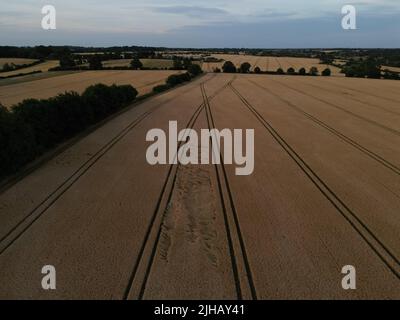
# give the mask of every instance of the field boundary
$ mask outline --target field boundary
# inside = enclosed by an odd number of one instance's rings
[[[43,155],[27,165],[11,176],[0,179],[0,194],[7,190],[27,176],[48,162],[90,134],[115,118],[129,111],[140,104],[151,99],[170,92],[171,91],[196,81],[207,74],[202,74],[189,82],[183,83],[176,86],[172,87],[165,91],[161,92],[151,92],[141,96],[137,97],[133,103],[100,121],[100,122],[89,127],[74,137],[48,151]]]

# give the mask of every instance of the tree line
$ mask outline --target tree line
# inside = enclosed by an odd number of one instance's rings
[[[0,178],[14,173],[22,167],[41,155],[48,150],[72,137],[92,125],[104,119],[134,101],[138,93],[136,89],[129,85],[116,86],[118,85],[107,86],[100,83],[87,88],[81,95],[75,92],[68,92],[49,99],[39,100],[35,99],[28,99],[14,106],[10,110],[0,105]]]
[[[181,74],[177,74],[169,76],[166,81],[165,84],[159,85],[154,87],[153,90],[154,93],[159,93],[170,89],[180,84],[191,81],[194,78],[203,73],[202,69],[201,68],[198,64],[190,64],[192,65],[188,66],[187,72]]]
[[[304,67],[299,69],[297,72],[293,67],[288,68],[286,72],[281,68],[279,68],[275,71],[262,71],[260,67],[256,66],[252,72],[256,74],[270,74],[287,75],[318,76],[320,71],[315,67],[311,67],[308,72]],[[251,64],[247,62],[242,63],[238,69],[232,61],[227,61],[222,65],[222,70],[218,68],[215,69],[214,72],[235,73],[251,73]],[[325,68],[321,73],[322,76],[331,76],[331,72],[330,68]]]

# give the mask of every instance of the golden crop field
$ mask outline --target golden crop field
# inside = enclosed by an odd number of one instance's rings
[[[57,60],[50,60],[39,64],[29,67],[12,71],[0,73],[0,77],[7,77],[16,75],[21,74],[25,74],[37,71],[46,72],[50,69],[59,66],[59,61]]]
[[[35,62],[38,61],[34,59],[16,58],[0,58],[0,69],[6,64],[13,64],[17,66],[21,65],[30,64]]]
[[[147,100],[119,115],[86,136],[1,193],[0,256],[0,298],[47,298],[48,292],[37,289],[37,261],[62,261],[57,270],[62,276],[62,290],[50,293],[53,299],[106,299],[111,295],[116,299],[237,299],[238,295],[245,299],[400,299],[399,264],[393,257],[400,257],[400,195],[400,81],[329,77],[302,77],[244,74],[207,74],[201,78]],[[156,127],[168,132],[169,121],[177,121],[179,130],[189,127],[199,134],[201,129],[252,128],[255,137],[254,172],[249,176],[238,176],[231,164],[150,165],[144,156],[150,144],[145,141],[146,134]],[[100,80],[138,85],[167,76],[169,72],[107,72],[101,71],[37,81],[9,89],[8,93],[30,96],[51,95],[66,89],[78,90]],[[355,290],[343,290],[340,284],[342,266],[356,266],[361,285]],[[12,270],[19,277],[9,277]]]
[[[400,67],[394,67],[386,66],[382,66],[382,69],[383,71],[388,70],[394,72],[399,72],[400,74]]]
[[[108,85],[115,84],[130,84],[136,88],[140,94],[145,94],[150,92],[154,86],[164,83],[168,76],[177,73],[177,71],[137,71],[129,70],[107,71],[87,71],[31,81],[24,82],[10,85],[0,86],[0,102],[7,107],[9,107],[25,99],[32,98],[42,99],[52,97],[66,91],[75,91],[81,93],[89,86],[94,84],[101,83]]]
[[[332,75],[336,76],[341,75],[339,68],[333,66],[329,66],[319,63],[319,59],[306,58],[284,57],[261,56],[239,55],[217,54],[211,55],[218,59],[222,59],[225,61],[232,61],[238,68],[242,63],[246,62],[250,63],[253,71],[255,67],[259,67],[263,71],[275,71],[279,68],[281,68],[286,72],[290,67],[294,68],[296,72],[303,67],[308,71],[312,67],[316,67],[321,73],[325,68],[329,67],[332,71]],[[214,63],[212,62],[208,63],[203,63],[203,68],[205,71],[212,72],[216,67],[221,69],[224,62]]]
[[[162,59],[140,59],[140,60],[145,68],[152,68],[167,69],[173,67],[173,62],[172,60]],[[105,61],[103,62],[103,66],[107,68],[118,67],[129,67],[132,60],[130,59],[123,59],[119,60],[111,60]]]

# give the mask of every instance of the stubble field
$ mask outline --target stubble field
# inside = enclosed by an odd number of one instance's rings
[[[116,117],[59,154],[32,173],[0,193],[0,298],[98,299],[329,299],[400,299],[400,293],[400,178],[400,83],[395,81],[250,75],[207,74],[198,80],[148,100]],[[178,121],[179,128],[255,129],[255,172],[249,176],[236,176],[233,165],[173,165],[151,166],[146,161],[146,133],[155,127],[168,131],[168,121]],[[41,291],[41,267],[48,264],[55,265],[59,281],[56,291]],[[344,265],[353,265],[357,271],[357,290],[343,291],[341,270]],[[82,85],[93,79],[90,72],[81,74]]]

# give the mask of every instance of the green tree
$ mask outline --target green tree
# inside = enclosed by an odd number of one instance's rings
[[[381,68],[373,62],[370,62],[366,64],[365,69],[365,75],[368,77],[366,78],[380,79],[381,77]]]
[[[93,70],[101,70],[103,67],[102,63],[102,59],[100,55],[93,55],[93,56],[89,58],[89,68]]]
[[[249,72],[251,68],[251,64],[247,62],[245,62],[241,64],[240,69],[239,69],[241,73],[249,73]]]
[[[331,76],[331,72],[330,68],[327,68],[322,71],[322,76]]]
[[[287,72],[290,76],[291,75],[295,74],[295,71],[293,67],[289,67],[291,68],[288,68]]]
[[[143,65],[139,58],[135,57],[134,57],[130,64],[131,68],[137,70],[142,68],[143,66]]]
[[[317,76],[319,72],[317,68],[318,67],[311,67],[309,73],[311,76]]]
[[[192,64],[192,60],[189,58],[184,58],[182,61],[183,69],[188,70],[189,68]]]
[[[222,67],[223,72],[226,73],[236,73],[237,70],[235,65],[230,61],[226,61]]]
[[[282,68],[278,68],[276,73],[280,75],[283,75],[284,74],[284,70]]]
[[[191,64],[188,68],[189,75],[190,73],[192,76],[196,76],[202,73],[203,72],[201,68],[198,64]]]
[[[306,75],[306,70],[303,66],[300,70],[299,68],[299,75],[304,75],[302,76]]]
[[[173,69],[176,70],[182,70],[183,68],[183,64],[181,59],[177,57],[175,57],[173,61]]]
[[[261,73],[261,69],[257,66],[256,68],[255,66],[254,73],[259,74]]]
[[[75,61],[71,55],[65,55],[60,58],[60,67],[63,69],[68,69],[74,67],[76,65],[75,62]]]
[[[15,69],[15,65],[6,63],[3,66],[2,71],[5,72],[11,71]]]

